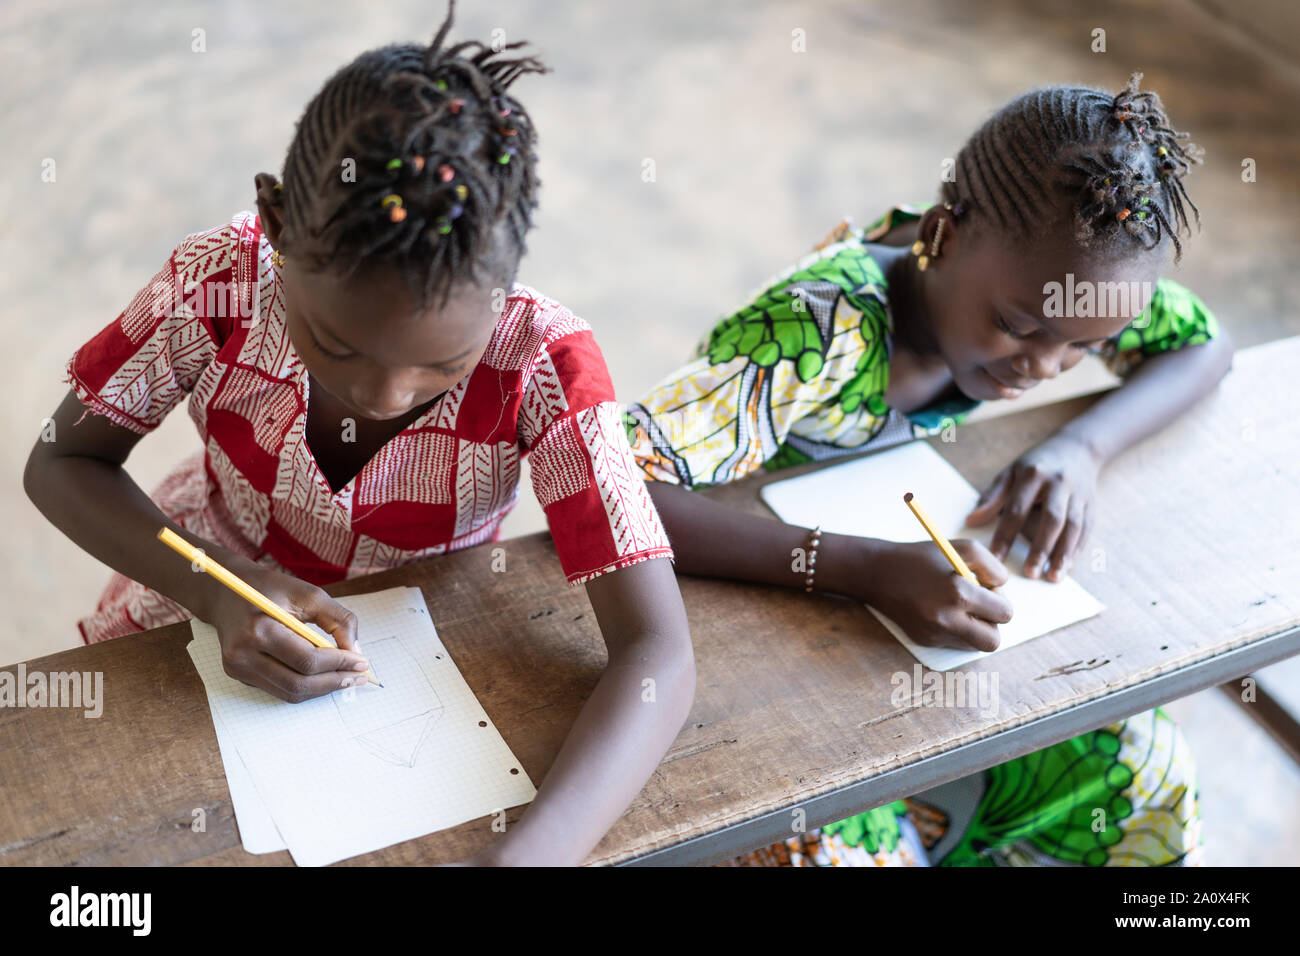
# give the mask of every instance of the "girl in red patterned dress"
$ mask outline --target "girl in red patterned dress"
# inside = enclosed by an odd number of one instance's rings
[[[366,667],[351,615],[319,586],[493,540],[517,497],[520,460],[526,455],[568,582],[585,585],[609,650],[609,663],[528,811],[478,862],[581,862],[648,779],[687,716],[694,690],[694,661],[668,540],[630,452],[604,360],[587,324],[556,302],[514,280],[536,201],[534,131],[526,111],[507,91],[519,75],[546,69],[532,57],[507,58],[473,41],[444,48],[451,12],[430,46],[394,45],[365,53],[332,77],[306,108],[285,161],[283,180],[257,175],[257,211],[182,240],[152,282],[67,364],[72,390],[54,415],[57,442],[36,443],[24,482],[36,506],[75,542],[119,572],[80,632],[91,643],[197,616],[218,628],[227,673],[290,702],[320,696],[357,681]],[[150,500],[121,467],[134,446],[185,397],[205,450],[179,465]],[[267,595],[333,635],[339,649],[315,649],[153,540],[165,524]],[[642,681],[654,678],[658,706],[642,705]]]

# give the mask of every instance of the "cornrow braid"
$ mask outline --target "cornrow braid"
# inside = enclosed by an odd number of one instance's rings
[[[536,202],[535,133],[528,113],[506,90],[523,74],[549,71],[534,57],[502,58],[501,53],[526,45],[522,40],[494,50],[474,40],[443,47],[452,23],[454,2],[450,0],[448,14],[429,47],[398,43],[364,53],[329,79],[303,111],[283,169],[284,251],[300,256],[309,270],[333,270],[345,277],[379,265],[396,265],[423,308],[439,295],[444,302],[457,281],[479,282],[481,268],[492,268],[494,277],[511,278],[523,253]],[[500,248],[496,226],[504,221],[510,248]]]
[[[1089,250],[1115,251],[1131,241],[1152,250],[1168,235],[1174,244],[1176,261],[1182,254],[1179,232],[1192,233],[1186,209],[1190,208],[1199,228],[1201,218],[1182,181],[1193,164],[1202,162],[1202,151],[1172,126],[1156,93],[1138,89],[1143,74],[1134,72],[1125,88],[1113,95],[1093,88],[1057,86],[1031,91],[1003,107],[973,134],[957,156],[954,181],[945,181],[940,189],[943,202],[964,207],[977,221],[1007,231],[1017,238],[1035,239],[1064,222],[1072,222],[1075,237]]]

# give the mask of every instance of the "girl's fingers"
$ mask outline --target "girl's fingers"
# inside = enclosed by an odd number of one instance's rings
[[[956,642],[945,645],[964,649],[972,649],[984,652],[996,650],[1000,643],[1000,637],[996,625],[985,620],[967,615],[959,615],[956,620],[952,629],[951,636],[956,638]]]
[[[969,514],[966,521],[967,525],[975,526],[983,524],[997,514],[1003,503],[1013,475],[1013,469],[1008,467],[998,474],[990,486],[986,488],[977,501],[975,508]]]
[[[990,550],[1000,560],[1004,559],[1027,518],[1041,490],[1044,478],[1036,469],[1030,468],[1020,473],[1009,493],[990,545]]]
[[[1052,556],[1047,576],[1049,580],[1058,581],[1074,562],[1074,557],[1083,540],[1085,507],[1081,496],[1075,496],[1070,503],[1069,516],[1063,533],[1059,538]]]
[[[305,674],[291,670],[278,660],[267,654],[260,654],[250,661],[250,671],[247,676],[239,678],[245,682],[256,686],[289,703],[300,703],[349,686],[360,685],[366,681],[364,673],[357,671],[331,671],[323,673]]]
[[[270,618],[266,618],[265,623],[257,635],[256,649],[299,675],[314,675],[342,671],[364,671],[368,666],[366,659],[355,651],[332,648],[318,648],[307,640]]]
[[[313,623],[332,636],[339,647],[346,650],[352,649],[357,641],[357,616],[319,588],[311,587],[294,596],[294,602],[303,620]]]
[[[1040,511],[1037,532],[1030,548],[1024,568],[1025,576],[1036,579],[1039,575],[1039,568],[1045,558],[1052,553],[1068,521],[1071,496],[1069,488],[1064,481],[1057,481],[1047,486],[1046,499]]]
[[[1010,601],[1000,593],[971,583],[962,577],[956,582],[961,599],[962,616],[973,618],[991,624],[1008,623],[1012,618],[1014,609]]]
[[[1009,580],[1009,574],[1004,564],[992,555],[988,548],[979,542],[968,539],[954,539],[951,544],[985,588],[993,588],[1001,586]]]

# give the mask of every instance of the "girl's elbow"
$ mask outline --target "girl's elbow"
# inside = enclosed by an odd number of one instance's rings
[[[24,468],[22,479],[23,489],[29,500],[39,509],[41,508],[41,492],[47,485],[43,471],[47,457],[43,452],[43,443],[38,442],[29,455]]]

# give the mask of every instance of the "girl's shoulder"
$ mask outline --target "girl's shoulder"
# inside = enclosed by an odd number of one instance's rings
[[[497,323],[482,362],[496,369],[528,375],[535,367],[541,354],[569,336],[592,336],[588,323],[554,299],[525,284],[515,282],[505,296]]]
[[[271,248],[264,240],[259,218],[254,211],[245,210],[237,213],[227,222],[187,235],[175,247],[170,258],[174,287],[170,292],[196,316],[210,323],[219,346],[251,326],[259,306],[259,277],[269,270]]]

